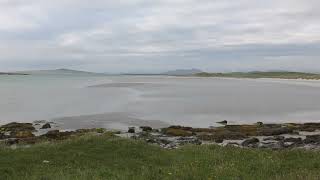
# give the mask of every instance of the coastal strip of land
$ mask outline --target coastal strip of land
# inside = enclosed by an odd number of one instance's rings
[[[6,72],[0,72],[0,75],[30,75],[26,73],[20,73]]]
[[[200,77],[215,77],[234,78],[255,78],[253,79],[260,78],[269,78],[288,79],[298,79],[315,80],[319,80],[320,78],[320,74],[313,73],[297,72],[274,71],[266,72],[258,71],[254,71],[252,72],[240,72],[220,73],[213,73],[203,72],[194,74],[193,76]]]

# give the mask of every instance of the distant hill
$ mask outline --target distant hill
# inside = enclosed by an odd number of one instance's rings
[[[197,74],[204,72],[198,69],[176,69],[178,70],[169,71],[163,74],[175,76],[189,76]]]
[[[0,75],[30,75],[26,73],[21,73],[9,72],[0,72]]]
[[[240,72],[220,73],[210,73],[204,72],[195,74],[195,76],[202,77],[222,77],[241,78],[271,78],[290,79],[313,79],[320,80],[320,74],[310,73],[300,72],[296,72],[276,71],[271,71],[267,72],[259,71],[255,71],[251,72]]]
[[[84,71],[81,71],[69,69],[56,69],[54,70],[40,70],[28,71],[18,72],[21,73],[25,73],[33,75],[105,75],[101,73],[96,73]]]

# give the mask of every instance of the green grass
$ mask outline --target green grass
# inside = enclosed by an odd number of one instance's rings
[[[68,179],[144,179],[148,180],[159,179],[194,179],[198,180],[205,179],[298,179],[320,179],[320,153],[308,151],[275,151],[263,150],[241,149],[229,147],[221,147],[212,145],[204,146],[188,146],[175,150],[165,150],[158,147],[134,140],[116,138],[108,136],[85,136],[77,139],[56,143],[35,145],[29,148],[20,148],[15,150],[5,149],[0,150],[0,180],[11,179],[37,179],[44,180],[55,179],[59,180]],[[50,161],[50,163],[43,163],[44,159]]]
[[[195,76],[204,77],[223,77],[242,78],[271,78],[290,79],[316,79],[316,80],[320,79],[320,74],[309,73],[297,72],[261,72],[257,71],[255,72],[242,72],[222,73],[207,73],[205,72],[196,74]]]

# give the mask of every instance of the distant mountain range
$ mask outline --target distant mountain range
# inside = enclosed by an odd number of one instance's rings
[[[204,72],[198,69],[176,69],[178,70],[169,71],[163,74],[175,76],[188,76],[193,75]]]
[[[0,72],[0,75],[28,75],[30,74],[22,73],[8,72]]]
[[[56,69],[54,70],[42,70],[26,71],[22,71],[17,73],[23,73],[33,75],[105,75],[101,73],[96,73],[84,71],[81,71],[69,69]]]
[[[174,70],[161,73],[126,73],[122,75],[153,75],[155,76],[160,75],[177,76],[190,76],[204,72],[198,69],[176,69],[178,70]]]

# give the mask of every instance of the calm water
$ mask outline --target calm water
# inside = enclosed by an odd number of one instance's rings
[[[316,121],[320,120],[320,81],[284,80],[262,80],[198,78],[165,77],[157,76],[152,77],[140,76],[70,76],[37,76],[0,76],[0,124],[12,121],[30,122],[43,119],[56,121],[64,128],[73,128],[101,126],[121,129],[131,125],[140,125],[165,126],[169,124],[175,124],[202,127],[214,126],[216,121],[227,120],[233,123],[251,123],[259,121],[270,122],[295,122]]]

